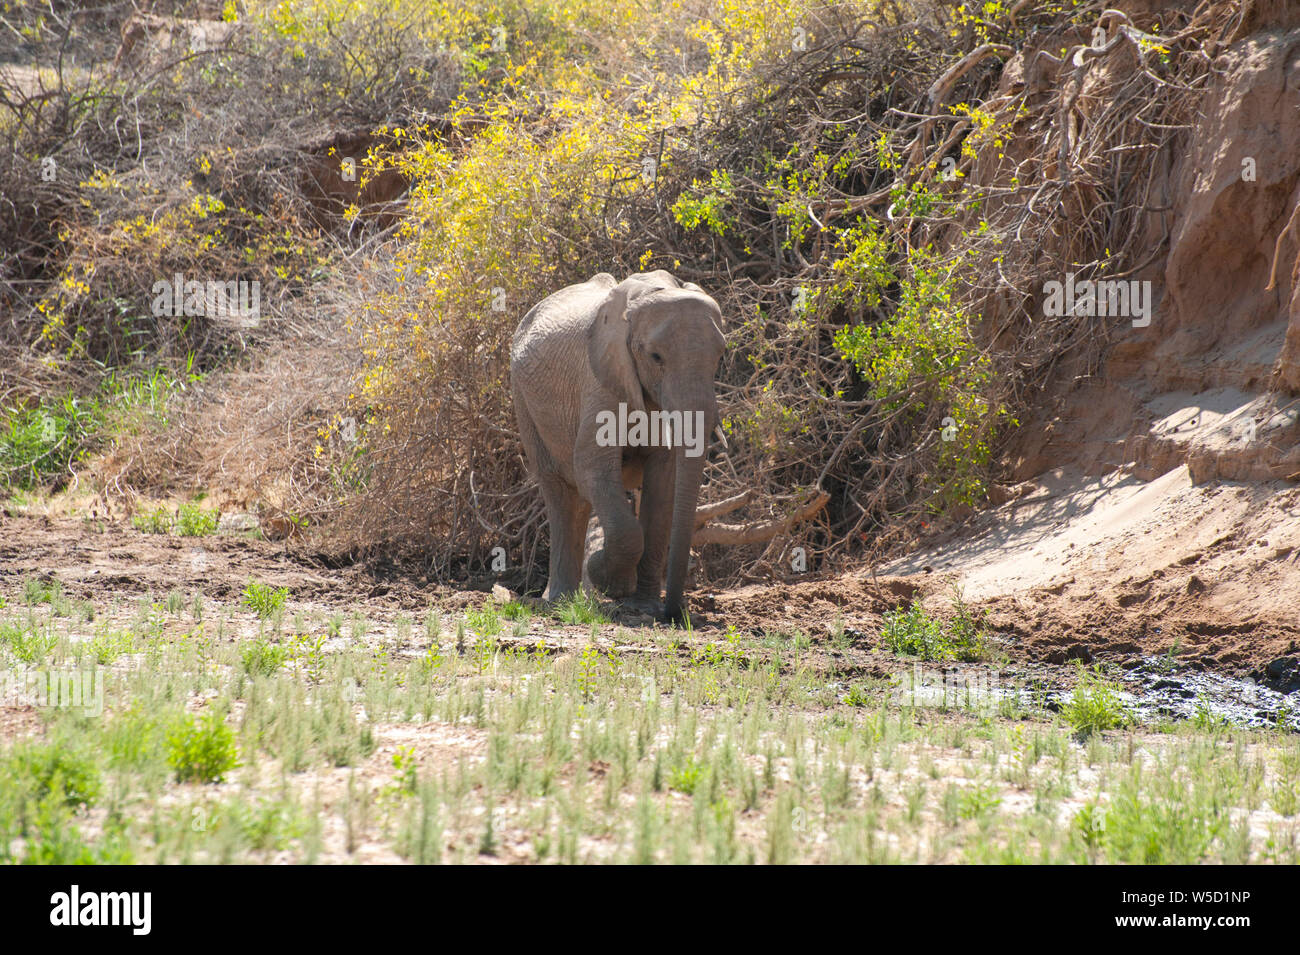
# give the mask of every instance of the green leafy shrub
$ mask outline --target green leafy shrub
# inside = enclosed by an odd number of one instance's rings
[[[910,606],[885,613],[881,640],[890,650],[901,655],[913,655],[927,661],[978,661],[986,658],[990,651],[988,635],[976,621],[958,594],[955,598],[956,613],[950,623],[930,617],[919,601],[914,599]]]
[[[167,534],[171,529],[173,522],[172,515],[162,506],[149,511],[132,516],[132,524],[136,529],[146,533],[157,534]]]
[[[285,664],[289,656],[289,648],[263,639],[244,642],[240,648],[240,656],[244,671],[251,676],[261,675],[268,676],[278,672]]]
[[[877,325],[858,324],[842,327],[835,335],[835,345],[867,380],[871,394],[889,411],[903,411],[909,418],[940,423],[937,462],[942,478],[939,490],[942,504],[976,503],[985,491],[984,475],[992,452],[991,440],[1001,411],[987,400],[994,377],[994,365],[974,337],[971,318],[958,301],[958,271],[926,250],[909,249],[897,307],[889,319]],[[862,279],[889,283],[895,276],[880,263],[878,253],[854,265],[850,273],[855,296],[865,295]],[[856,251],[842,261],[854,262]]]
[[[471,609],[466,612],[466,618],[470,628],[483,637],[493,637],[501,632],[503,625],[496,606],[490,601],[481,609]]]
[[[206,536],[216,532],[219,520],[219,513],[215,510],[201,508],[197,503],[187,502],[179,506],[176,517],[176,525],[178,532],[181,536]]]
[[[88,443],[103,421],[103,409],[97,400],[79,398],[69,395],[30,406],[0,408],[0,488],[31,489],[53,477],[67,473],[71,465],[85,455]]]
[[[178,781],[219,782],[237,765],[237,751],[234,732],[216,710],[211,710],[200,719],[188,713],[175,722],[167,732],[166,741],[167,757]]]
[[[7,622],[0,624],[0,646],[6,646],[13,655],[21,662],[34,665],[43,662],[58,644],[58,638],[54,633],[43,627],[34,624],[26,625]]]
[[[87,650],[96,660],[100,664],[105,666],[110,665],[123,655],[133,652],[135,646],[134,635],[128,631],[105,631],[95,636],[87,645]]]
[[[250,581],[244,589],[241,602],[252,610],[262,619],[267,619],[282,609],[289,595],[288,588],[281,588],[277,589],[257,581]]]
[[[864,707],[872,704],[873,700],[872,696],[865,688],[860,685],[853,685],[840,701],[847,705],[857,707]]]
[[[98,768],[90,755],[69,741],[61,740],[51,743],[19,743],[11,752],[7,761],[6,776],[10,785],[14,785],[40,800],[52,794],[69,807],[88,806],[94,803],[101,786]]]
[[[704,186],[697,180],[693,181],[690,189],[681,193],[675,201],[671,209],[674,219],[686,229],[704,228],[719,236],[725,235],[727,231],[725,210],[735,191],[729,170],[712,170],[708,185]]]
[[[1067,702],[1062,706],[1061,715],[1076,733],[1086,737],[1095,733],[1128,725],[1132,722],[1132,715],[1120,696],[1118,686],[1104,678],[1099,669],[1088,670],[1079,664],[1075,689]]]
[[[669,775],[669,783],[672,789],[688,794],[694,794],[700,783],[704,780],[707,768],[704,764],[692,758],[688,758],[672,769]]]

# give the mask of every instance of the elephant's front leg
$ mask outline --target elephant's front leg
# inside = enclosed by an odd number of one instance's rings
[[[661,448],[645,460],[639,518],[644,542],[644,549],[637,568],[636,596],[656,606],[659,602],[664,579],[672,513],[672,497],[675,459],[671,449]]]
[[[590,555],[587,564],[587,575],[595,586],[611,597],[626,597],[635,593],[637,581],[637,566],[643,551],[642,531],[626,495],[622,478],[621,448],[597,448],[597,453],[592,455],[594,466],[588,471],[589,481],[586,490],[604,534],[604,546]]]

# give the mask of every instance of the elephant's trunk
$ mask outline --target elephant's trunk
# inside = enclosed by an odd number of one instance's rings
[[[696,511],[707,455],[703,453],[693,457],[687,454],[688,447],[680,446],[675,449],[676,460],[672,520],[669,540],[665,605],[665,616],[670,622],[681,623],[684,616],[683,594],[688,566],[691,543],[695,528]],[[702,410],[704,420],[703,447],[707,447],[708,435],[717,422],[716,400],[710,391],[707,397],[695,402],[683,402],[685,415]]]

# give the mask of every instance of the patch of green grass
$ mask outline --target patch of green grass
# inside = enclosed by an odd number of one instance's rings
[[[983,786],[973,786],[963,791],[958,800],[957,814],[964,819],[981,820],[992,814],[1001,803],[1001,799],[990,788]]]
[[[145,533],[158,534],[168,534],[174,530],[178,535],[192,537],[206,536],[216,533],[219,522],[219,511],[203,508],[196,502],[186,502],[179,505],[174,515],[165,507],[159,507],[133,515],[132,526]]]
[[[268,676],[277,672],[283,667],[289,656],[289,648],[260,638],[244,642],[240,647],[240,658],[244,671],[251,676],[261,675]]]
[[[1074,691],[1068,702],[1061,708],[1061,715],[1077,734],[1084,737],[1100,732],[1125,726],[1132,722],[1132,716],[1120,697],[1118,686],[1106,680],[1098,669],[1086,670],[1080,665],[1078,669],[1078,677]]]
[[[1179,667],[1179,663],[1177,657],[1181,647],[1181,637],[1176,637],[1171,645],[1166,652],[1159,657],[1155,666],[1160,672],[1169,673],[1175,672]]]
[[[1192,720],[1193,725],[1204,731],[1212,731],[1226,728],[1229,724],[1226,718],[1214,712],[1206,698],[1203,696],[1198,698]]]
[[[1206,860],[1215,842],[1228,833],[1230,819],[1224,807],[1202,798],[1189,786],[1187,792],[1170,791],[1160,784],[1151,792],[1129,777],[1105,815],[1103,832],[1097,840],[1107,861],[1144,865],[1175,864],[1197,864]]]
[[[243,592],[241,603],[253,610],[261,619],[267,619],[282,609],[289,595],[288,588],[281,588],[277,589],[262,583],[250,580]]]
[[[172,514],[165,508],[159,507],[152,510],[133,515],[131,521],[134,528],[145,533],[156,534],[166,534],[170,532],[173,522]]]
[[[728,628],[721,643],[710,642],[692,653],[691,661],[693,666],[723,666],[738,665],[746,662],[747,658],[741,649],[741,635],[732,624]]]
[[[122,711],[112,716],[103,732],[102,746],[111,768],[124,771],[165,773],[166,769],[162,754],[165,749],[167,720],[156,712],[147,708],[137,699]]]
[[[237,799],[216,808],[211,821],[212,836],[220,843],[229,840],[236,845],[259,851],[281,851],[305,833],[306,827],[293,806],[277,801],[251,803],[242,799]]]
[[[1292,746],[1278,753],[1276,778],[1273,783],[1270,799],[1273,809],[1282,816],[1293,817],[1300,813],[1300,746]],[[1296,738],[1293,736],[1287,736],[1288,742]]]
[[[185,596],[183,592],[177,589],[173,589],[168,594],[165,600],[164,606],[167,612],[172,615],[178,615],[183,611],[185,604]]]
[[[88,752],[67,740],[61,739],[50,743],[21,742],[10,752],[5,769],[6,784],[13,786],[40,800],[53,793],[65,806],[73,807],[93,805],[101,788],[99,770]]]
[[[7,646],[9,650],[19,661],[31,665],[43,663],[58,644],[58,637],[47,628],[33,622],[23,625],[11,622],[0,623],[0,645]]]
[[[466,612],[466,617],[469,627],[483,637],[492,637],[498,635],[503,627],[502,621],[494,604],[490,601],[480,609],[471,609]]]
[[[237,750],[234,732],[216,710],[211,710],[201,718],[186,714],[174,723],[167,733],[166,742],[168,761],[178,781],[219,782],[237,765]]]
[[[69,395],[32,406],[0,407],[0,487],[30,490],[57,476],[66,474],[72,464],[83,457],[87,447],[104,418],[102,404],[96,399]]]
[[[30,607],[45,603],[53,605],[62,597],[62,585],[58,580],[44,581],[38,578],[26,578],[23,583],[24,603]]]
[[[881,640],[890,650],[899,655],[917,656],[926,661],[978,661],[986,659],[990,653],[988,636],[983,626],[983,616],[977,619],[957,592],[954,596],[954,615],[949,622],[930,617],[919,601],[914,599],[908,608],[899,608],[885,614]]]
[[[103,381],[96,395],[80,396],[69,394],[47,398],[39,403],[0,407],[0,488],[29,490],[71,474],[72,466],[113,436],[138,431],[166,423],[165,408],[172,395],[200,377],[190,369],[181,377],[173,377],[161,368],[147,375],[111,373]]]
[[[185,502],[178,507],[176,518],[176,527],[179,535],[195,537],[214,534],[218,528],[219,514],[216,510],[205,509],[193,502]]]
[[[398,645],[325,640],[326,611],[303,610],[289,637],[219,634],[219,612],[205,628],[171,617],[153,595],[125,607],[138,646],[149,650],[115,671],[115,704],[101,720],[51,708],[46,732],[65,743],[14,773],[0,748],[0,779],[25,781],[0,788],[0,860],[101,861],[123,848],[147,863],[259,862],[252,854],[283,853],[288,860],[345,862],[386,848],[414,861],[481,862],[480,849],[547,862],[992,862],[1297,861],[1300,849],[1291,815],[1300,801],[1300,737],[1271,731],[1204,732],[1187,720],[1165,733],[1073,735],[1063,721],[1031,708],[1008,723],[1004,714],[909,706],[894,699],[890,684],[818,654],[790,653],[791,630],[757,637],[733,627],[707,647],[668,635],[590,626],[590,638],[513,646],[470,630],[463,614],[447,620],[460,631],[460,651],[441,650],[441,621],[413,659],[416,620],[397,621]],[[321,807],[318,779],[334,767],[355,767],[347,793]],[[460,751],[452,759],[416,764],[431,728]],[[115,633],[105,624],[83,628],[112,653]],[[68,619],[68,644],[90,659],[75,619]],[[211,779],[239,780],[238,795],[194,784]],[[78,800],[102,778],[87,826]],[[44,602],[14,623],[47,626]],[[1089,819],[1075,814],[1084,802],[1097,807]],[[354,605],[340,605],[340,622],[352,619]],[[382,744],[384,765],[366,761]],[[832,640],[812,629],[818,650]],[[151,638],[148,620],[167,624]]]
[[[134,651],[134,635],[128,631],[113,630],[103,632],[94,637],[87,645],[88,651],[100,665],[110,665],[123,655]]]
[[[525,621],[529,620],[531,616],[531,612],[528,607],[518,601],[512,600],[504,604],[500,609],[501,616],[514,621]]]
[[[601,610],[599,602],[592,594],[582,589],[556,603],[552,609],[553,614],[563,623],[579,625],[606,624],[610,622]]]
[[[872,704],[874,701],[873,697],[860,685],[853,685],[841,699],[844,704],[856,707],[864,707]]]
[[[22,863],[29,865],[125,865],[133,863],[133,856],[122,840],[120,833],[112,825],[106,836],[95,842],[88,841],[75,823],[69,809],[61,804],[55,793],[36,804],[26,838]]]

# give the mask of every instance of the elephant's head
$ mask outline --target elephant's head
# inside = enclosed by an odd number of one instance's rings
[[[725,346],[720,309],[715,301],[694,284],[681,284],[666,272],[632,276],[611,290],[596,315],[587,340],[590,366],[605,389],[631,410],[678,412],[693,415],[693,424],[699,425],[696,443],[688,445],[680,434],[674,436],[673,451],[675,470],[668,553],[665,610],[669,620],[682,620],[682,599],[699,490],[703,476],[708,438],[720,422],[713,380]]]

